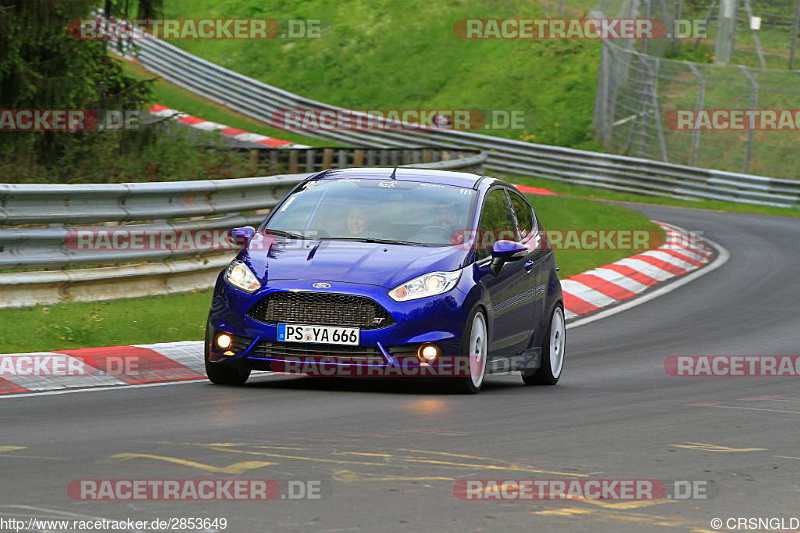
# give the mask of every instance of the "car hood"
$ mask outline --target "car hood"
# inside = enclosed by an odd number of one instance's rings
[[[467,251],[452,246],[432,247],[369,243],[354,241],[290,241],[276,240],[266,248],[250,244],[243,254],[243,258],[264,285],[271,280],[294,280],[331,281],[377,285],[391,289],[408,280],[432,271],[452,271],[461,267]]]

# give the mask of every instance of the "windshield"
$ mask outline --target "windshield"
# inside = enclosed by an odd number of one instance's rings
[[[271,231],[322,239],[352,240],[440,246],[452,244],[451,238],[470,227],[475,190],[453,186],[393,180],[344,179],[338,180],[309,182],[286,200],[261,229]]]

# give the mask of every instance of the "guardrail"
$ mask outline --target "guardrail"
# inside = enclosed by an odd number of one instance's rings
[[[800,208],[800,181],[788,180],[685,166],[644,159],[536,144],[466,132],[441,129],[413,129],[399,122],[385,121],[402,129],[396,130],[345,131],[310,131],[305,134],[346,142],[354,145],[380,147],[427,146],[482,150],[488,152],[487,169],[503,173],[551,179],[578,185],[586,185],[624,192],[689,199],[709,199],[794,208]],[[224,68],[192,55],[166,42],[155,39],[140,39],[135,42],[139,49],[136,58],[144,67],[169,81],[241,113],[268,123],[274,112],[289,109],[343,110],[338,107],[302,97]]]
[[[0,184],[0,270],[56,268],[61,270],[10,272],[0,273],[0,307],[18,307],[57,302],[65,300],[86,301],[140,296],[203,289],[210,286],[219,272],[230,261],[232,252],[220,253],[218,248],[204,252],[178,245],[153,249],[85,249],[69,245],[71,232],[96,232],[106,230],[137,230],[149,234],[194,234],[201,231],[221,233],[232,227],[258,224],[264,216],[292,187],[316,170],[356,166],[399,166],[480,172],[487,156],[471,150],[433,149],[310,148],[290,150],[260,149],[252,151],[264,167],[287,168],[305,173],[236,179],[149,183],[67,185],[57,184],[29,185]]]
[[[481,172],[487,160],[487,154],[469,149],[454,150],[450,149],[406,148],[316,148],[301,149],[260,149],[250,150],[254,157],[260,172],[273,174],[278,173],[314,172],[330,168],[342,168],[366,166],[375,167],[413,166],[419,168]]]

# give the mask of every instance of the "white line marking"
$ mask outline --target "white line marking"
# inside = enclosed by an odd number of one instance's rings
[[[0,400],[6,400],[36,396],[50,396],[83,392],[114,391],[120,391],[129,390],[135,388],[143,388],[174,385],[178,385],[203,382],[208,382],[207,378],[199,378],[188,380],[152,383],[133,385],[128,385],[122,384],[115,386],[94,387],[57,390],[16,394],[15,393],[0,395]],[[262,374],[258,374],[253,377],[265,378],[268,377],[285,377],[287,375],[267,372]]]

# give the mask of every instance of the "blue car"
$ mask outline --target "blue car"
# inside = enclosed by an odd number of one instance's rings
[[[438,382],[466,393],[478,393],[487,374],[520,371],[525,384],[555,385],[562,374],[565,351],[565,322],[562,292],[553,251],[530,203],[511,185],[498,179],[465,173],[412,169],[361,168],[318,172],[297,185],[269,214],[259,228],[236,228],[230,233],[246,245],[217,280],[207,325],[205,356],[207,375],[214,384],[242,385],[254,369],[310,375],[436,377]]]

